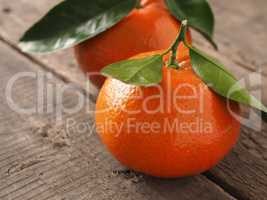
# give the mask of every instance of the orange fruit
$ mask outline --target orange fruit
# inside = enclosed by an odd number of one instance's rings
[[[205,171],[213,167],[227,154],[237,141],[240,130],[240,123],[232,114],[228,108],[228,103],[233,112],[239,113],[239,106],[236,102],[227,102],[226,99],[216,94],[194,73],[189,60],[185,60],[181,68],[177,69],[163,67],[163,78],[159,86],[144,87],[129,85],[115,79],[109,78],[104,83],[97,100],[95,117],[96,121],[96,129],[102,141],[113,155],[124,165],[134,170],[158,177],[172,178],[177,177],[194,175]]]
[[[80,44],[75,47],[75,52],[76,58],[81,68],[84,72],[89,73],[89,77],[95,85],[100,87],[104,81],[104,77],[97,75],[92,75],[92,73],[98,73],[105,66],[110,64],[133,56],[140,53],[145,52],[164,49],[168,48],[174,41],[179,31],[180,26],[180,22],[173,18],[165,7],[164,0],[143,0],[141,3],[142,7],[139,9],[135,9],[126,17],[120,22],[113,27],[104,32],[99,35]],[[182,44],[179,48],[180,50],[185,48]],[[189,55],[187,51],[185,51],[184,55],[181,56]],[[188,32],[188,39],[191,40],[190,34]]]

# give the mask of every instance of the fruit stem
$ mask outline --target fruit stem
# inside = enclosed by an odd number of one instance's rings
[[[187,45],[186,38],[187,28],[188,24],[187,20],[183,20],[181,24],[180,30],[178,35],[177,36],[175,41],[169,49],[165,52],[162,54],[164,55],[168,54],[170,51],[172,52],[167,66],[170,67],[177,69],[180,68],[179,64],[176,59],[177,52],[180,42],[182,42],[186,45]]]

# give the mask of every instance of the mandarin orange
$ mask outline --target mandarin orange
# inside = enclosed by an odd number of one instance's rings
[[[134,170],[158,177],[171,178],[198,174],[211,168],[224,158],[224,157],[236,143],[239,136],[240,128],[240,122],[234,117],[233,113],[239,113],[239,105],[234,102],[227,102],[226,99],[213,92],[195,73],[192,68],[189,60],[182,62],[182,67],[178,69],[163,67],[163,78],[160,84],[156,86],[146,87],[135,86],[126,84],[116,79],[108,78],[100,91],[96,106],[96,129],[102,141],[113,155],[124,165]]]
[[[170,14],[164,6],[164,0],[143,0],[141,3],[141,8],[135,9],[126,17],[120,22],[113,27],[99,35],[80,44],[75,47],[75,52],[76,58],[82,70],[88,74],[93,83],[99,87],[103,84],[104,78],[99,75],[99,71],[106,65],[128,58],[140,53],[145,52],[159,50],[168,48],[176,38],[180,28],[180,23],[173,17]],[[184,51],[184,53],[181,57],[188,55],[188,51],[186,51],[185,47],[181,44],[179,48],[180,51]],[[191,40],[190,33],[188,33],[188,40]]]

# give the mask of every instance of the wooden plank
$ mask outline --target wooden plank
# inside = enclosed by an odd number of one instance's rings
[[[217,53],[211,50],[209,46],[198,35],[194,41],[203,48],[207,50],[224,62],[227,66],[231,66],[231,70],[240,77],[248,74],[251,70],[255,70],[254,57],[259,65],[264,67],[265,58],[257,55],[262,52],[258,45],[263,45],[266,40],[266,35],[264,35],[266,27],[262,25],[266,21],[263,17],[261,22],[253,24],[251,29],[247,28],[248,21],[252,18],[259,18],[265,11],[264,0],[257,0],[252,2],[248,0],[238,0],[234,2],[228,0],[221,2],[211,1],[216,12],[218,22],[216,32],[216,40],[218,41],[221,52]],[[230,187],[224,188],[237,196],[246,199],[263,199],[266,195],[266,185],[262,184],[262,180],[266,181],[266,174],[262,173],[266,171],[266,156],[267,148],[265,135],[266,129],[256,132],[256,133],[249,129],[243,128],[242,137],[238,146],[234,151],[237,156],[230,155],[224,162],[212,171],[208,176],[218,183],[223,183]],[[14,45],[21,34],[31,23],[40,17],[40,13],[44,13],[56,1],[37,1],[31,2],[23,1],[15,3],[11,1],[4,0],[0,7],[3,10],[10,9],[10,12],[4,12],[0,13],[0,35],[2,35],[3,39]],[[53,55],[35,56],[38,60],[45,64],[43,67],[52,71],[60,76],[65,80],[85,85],[83,76],[73,62],[73,58],[70,49]],[[260,41],[255,46],[241,34],[246,33],[245,36],[253,36],[254,41],[258,41],[258,35],[254,35],[254,31],[260,28],[261,32]],[[267,96],[266,91],[263,91],[264,101],[267,102]],[[252,160],[253,162],[247,162],[243,159],[244,153],[248,161]],[[232,162],[236,163],[237,168],[228,164]],[[235,20],[228,20],[226,23],[225,19],[229,19],[229,16]],[[266,85],[266,79],[263,79],[263,85]],[[242,166],[248,170],[239,170]],[[254,162],[260,163],[255,167]],[[248,58],[254,58],[251,60],[247,61]],[[250,179],[255,176],[255,180]],[[21,7],[25,8],[22,11]],[[231,7],[229,5],[236,5]]]
[[[41,15],[43,15],[52,7],[61,0],[39,1],[25,1],[13,2],[5,0],[2,0],[0,7],[0,35],[4,40],[8,40],[12,44],[16,45],[18,40],[25,30],[35,21],[39,19]],[[77,67],[72,50],[73,49],[69,49],[63,51],[47,55],[34,55],[34,57],[41,61],[48,69],[72,82],[78,83],[82,86],[85,86],[87,80],[81,71]],[[7,12],[4,10],[10,10]]]
[[[266,0],[256,0],[252,1],[248,0],[237,0],[233,1],[229,0],[221,1],[211,0],[212,5],[216,14],[217,25],[216,27],[215,38],[219,43],[221,53],[238,64],[248,69],[257,70],[257,67],[262,68],[261,69],[266,75],[267,71],[267,59],[265,50],[267,42],[267,37],[266,33],[267,29],[266,25],[267,19],[266,15],[267,11]]]
[[[0,160],[0,200],[23,199],[36,199],[40,200],[45,199],[97,199],[174,199],[200,199],[207,200],[222,199],[229,200],[234,198],[227,194],[218,186],[202,175],[188,178],[172,180],[163,180],[149,177],[126,170],[111,157],[100,143],[94,131],[90,136],[87,131],[80,132],[76,129],[78,124],[90,123],[93,124],[93,119],[87,112],[85,108],[74,114],[68,114],[63,112],[63,116],[62,120],[56,121],[57,117],[55,112],[39,114],[22,115],[13,111],[8,105],[6,97],[2,95],[0,97],[1,104],[0,141],[8,141],[12,140],[12,143],[18,141],[21,146],[17,150],[15,145],[9,145],[1,146],[0,155],[4,155],[8,152],[8,158]],[[36,65],[4,44],[0,42],[0,89],[1,95],[5,92],[8,82],[15,75],[20,72],[44,72]],[[36,79],[23,77],[13,86],[12,99],[23,107],[28,107],[37,104],[36,91],[37,82]],[[70,90],[65,92],[63,100],[64,105],[73,106],[77,100],[77,91]],[[55,93],[66,84],[53,76],[45,85],[53,83],[56,86]],[[49,102],[48,106],[59,113],[57,106],[62,105],[55,102]],[[68,120],[75,120],[75,125],[68,127]],[[30,147],[30,151],[22,150]],[[4,162],[5,159],[12,162]],[[38,104],[39,108],[43,104]]]
[[[207,177],[211,178],[212,180],[220,185],[227,191],[239,199],[259,199],[261,200],[266,199],[266,194],[267,194],[266,190],[267,186],[266,177],[267,167],[266,162],[262,161],[262,159],[251,156],[251,155],[247,148],[246,148],[239,143],[236,148],[234,148],[233,152],[228,156],[226,158],[223,162],[211,171],[207,173]],[[245,133],[243,129],[242,134]]]

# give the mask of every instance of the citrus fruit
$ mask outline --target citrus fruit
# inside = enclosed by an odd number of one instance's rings
[[[124,165],[134,170],[158,177],[172,178],[177,177],[194,175],[205,171],[216,165],[230,150],[234,145],[239,137],[240,125],[239,121],[235,119],[233,113],[239,113],[239,104],[229,101],[213,92],[194,72],[192,68],[189,60],[184,60],[180,68],[178,69],[163,67],[163,78],[160,84],[155,86],[145,87],[130,85],[124,83],[116,79],[108,78],[100,91],[96,106],[96,129],[102,141],[113,155]],[[143,55],[137,57],[143,57]]]
[[[99,35],[80,44],[75,47],[75,52],[76,58],[82,70],[87,73],[94,84],[100,87],[105,79],[99,75],[99,71],[105,66],[110,64],[133,56],[140,53],[168,48],[175,39],[180,27],[180,22],[173,18],[164,6],[164,0],[145,0],[141,2],[141,8],[135,9],[126,17],[120,22],[113,27],[104,32]],[[188,52],[184,50],[184,54],[188,56]],[[181,50],[184,48],[182,44],[179,48]],[[188,32],[188,39],[191,40],[190,35]]]

